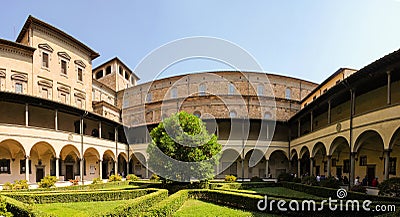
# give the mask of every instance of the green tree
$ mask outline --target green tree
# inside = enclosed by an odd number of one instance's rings
[[[222,146],[217,141],[216,135],[208,133],[204,122],[196,116],[183,112],[179,112],[168,117],[150,132],[152,141],[149,145],[147,151],[149,155],[149,159],[148,164],[151,169],[165,179],[174,181],[187,182],[193,179],[205,180],[210,179],[214,176],[214,166],[218,164],[220,153]]]

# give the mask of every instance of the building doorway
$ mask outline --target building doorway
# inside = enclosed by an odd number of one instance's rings
[[[38,167],[40,168],[36,168],[36,182],[40,182],[44,177],[44,168],[42,167]]]
[[[73,165],[66,165],[66,180],[72,180],[74,179],[73,175],[74,177],[73,170]]]
[[[336,167],[336,176],[340,178],[342,175],[342,167],[341,166],[339,167],[340,166]]]
[[[370,186],[372,182],[372,181],[375,177],[375,172],[376,170],[375,165],[371,165],[373,166],[367,166],[367,170],[368,184]]]

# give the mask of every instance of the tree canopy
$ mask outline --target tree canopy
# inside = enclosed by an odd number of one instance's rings
[[[222,146],[217,142],[217,138],[215,134],[210,134],[207,130],[204,122],[196,116],[183,112],[179,112],[165,119],[156,127],[150,133],[152,140],[147,149],[149,156],[148,164],[151,170],[167,180],[187,182],[193,179],[203,180],[212,178],[214,175],[214,168],[218,163]]]

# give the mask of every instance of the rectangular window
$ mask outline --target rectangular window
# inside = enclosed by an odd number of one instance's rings
[[[367,156],[360,156],[359,163],[360,166],[366,166],[367,164]]]
[[[10,165],[10,159],[0,159],[0,174],[3,173],[11,174]]]
[[[394,175],[396,175],[396,166],[397,158],[390,158],[389,163],[389,174]]]
[[[82,100],[81,99],[77,99],[77,107],[82,108]]]
[[[42,55],[42,66],[46,68],[50,67],[49,66],[49,55],[47,53],[43,52]]]
[[[229,89],[228,92],[230,95],[235,94],[235,88],[234,84],[230,83],[229,85]]]
[[[42,97],[47,99],[48,97],[48,89],[46,88],[42,88]]]
[[[83,81],[83,70],[80,68],[78,68],[78,81]]]
[[[60,101],[63,103],[67,103],[66,98],[67,100],[67,97],[65,93],[60,93]]]
[[[350,169],[350,160],[346,159],[348,160],[344,160],[343,163],[343,173],[349,173]]]
[[[150,93],[149,92],[146,96],[146,102],[151,102],[152,100],[152,94]]]
[[[61,73],[66,75],[67,73],[67,62],[63,60],[61,60]]]
[[[24,174],[26,170],[25,165],[26,167],[25,162],[27,160],[23,159],[25,160],[20,160],[20,174]],[[31,160],[29,160],[29,173],[32,174],[32,171]]]
[[[20,83],[16,83],[15,86],[15,92],[18,93],[23,93],[23,85]]]

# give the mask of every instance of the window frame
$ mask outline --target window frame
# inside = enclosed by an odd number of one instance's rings
[[[9,159],[2,158],[4,159],[0,159],[0,174],[11,174],[11,160]],[[3,169],[5,168],[6,170]]]

